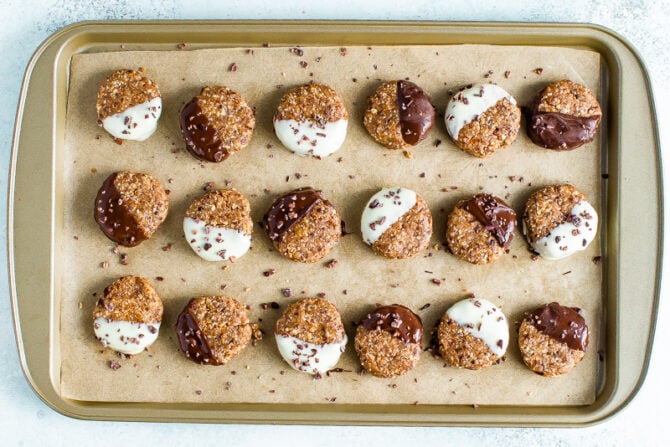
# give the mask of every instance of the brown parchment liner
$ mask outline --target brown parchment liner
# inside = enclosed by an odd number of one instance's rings
[[[63,168],[64,228],[60,231],[58,263],[62,263],[61,298],[61,392],[64,397],[88,401],[149,402],[406,403],[433,404],[566,405],[591,403],[595,400],[602,305],[601,268],[591,260],[601,252],[597,240],[585,251],[560,261],[533,260],[519,230],[506,256],[489,266],[473,266],[442,250],[447,214],[458,200],[484,190],[507,200],[521,217],[525,201],[533,190],[548,184],[570,182],[586,194],[597,210],[601,210],[600,139],[571,152],[555,152],[532,145],[523,127],[514,145],[483,161],[463,153],[449,141],[442,118],[449,91],[470,83],[495,81],[525,106],[549,82],[567,78],[599,91],[600,59],[596,52],[562,48],[483,46],[453,46],[304,48],[301,56],[287,48],[246,48],[149,52],[120,52],[75,55],[72,60]],[[416,368],[403,377],[385,380],[362,374],[353,347],[354,325],[375,303],[407,305],[422,317],[425,327],[424,346],[428,345],[429,333],[448,306],[472,293],[500,306],[510,321],[510,343],[504,363],[477,372],[452,368],[425,352]],[[284,308],[289,301],[322,292],[339,307],[349,338],[347,350],[337,366],[345,370],[317,380],[291,369],[279,356],[272,331],[281,310],[262,309],[261,303],[276,301]],[[317,187],[339,209],[349,232],[324,261],[307,266],[283,259],[257,223],[277,195],[302,186]],[[201,366],[186,359],[178,349],[174,326],[178,314],[192,296],[227,294],[249,305],[251,321],[259,322],[266,338],[223,367]],[[135,248],[119,248],[128,255],[126,266],[93,220],[93,200],[104,178],[116,170],[132,170],[154,174],[171,193],[168,219],[152,238]],[[339,151],[324,160],[298,157],[282,147],[272,130],[272,116],[281,97],[289,88],[314,80],[330,85],[342,96],[350,115],[347,139]],[[201,163],[186,152],[178,130],[178,110],[206,85],[224,84],[241,94],[256,111],[257,126],[249,146],[220,164]],[[159,338],[149,351],[125,360],[102,348],[93,333],[91,311],[103,287],[121,275],[148,277],[166,304]],[[181,232],[185,209],[207,182],[235,187],[249,198],[255,224],[251,251],[234,264],[205,262],[192,252]],[[582,308],[590,328],[590,346],[582,363],[566,377],[543,378],[524,367],[517,346],[516,325],[526,311],[552,300]],[[360,238],[360,214],[367,199],[381,187],[399,185],[415,190],[429,203],[434,219],[433,248],[410,260],[389,260],[375,255]],[[427,139],[408,153],[386,150],[372,140],[361,123],[366,99],[382,80],[409,79],[426,89],[438,111],[438,121]],[[115,69],[140,67],[158,84],[163,98],[163,113],[156,134],[144,142],[127,142],[119,146],[96,124],[95,101],[97,86]],[[111,359],[122,364],[116,372],[108,367]],[[331,258],[339,261],[333,269],[324,266]],[[292,298],[282,296],[283,287],[292,289]],[[275,268],[272,277],[262,273]]]

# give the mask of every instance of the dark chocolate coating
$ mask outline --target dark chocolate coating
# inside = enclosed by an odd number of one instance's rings
[[[195,98],[185,105],[180,114],[180,125],[182,136],[186,144],[187,150],[195,157],[201,160],[212,162],[220,162],[226,159],[230,154],[229,150],[224,146],[222,141],[217,136],[217,129],[209,125],[208,119],[202,112],[196,98]]]
[[[113,241],[124,246],[131,247],[136,246],[148,238],[138,225],[135,219],[129,214],[127,209],[124,205],[120,193],[114,183],[118,173],[113,173],[104,181],[96,196],[95,203],[94,217],[104,234]]]
[[[477,218],[477,219],[496,239],[502,248],[507,248],[511,243],[517,223],[517,217],[515,211],[511,208],[502,200],[490,194],[478,194],[464,204],[461,207]]]
[[[272,241],[277,241],[297,222],[302,219],[320,200],[329,205],[331,204],[322,197],[320,192],[310,187],[304,187],[295,190],[275,200],[263,218],[267,233]]]
[[[412,343],[421,343],[423,335],[423,326],[420,317],[406,307],[397,304],[379,307],[362,319],[360,323],[367,331],[379,329],[383,330],[402,340],[405,344]]]
[[[595,137],[601,118],[600,114],[588,117],[581,117],[573,116],[561,113],[549,112],[541,112],[537,110],[538,105],[537,101],[530,110],[527,122],[527,132],[531,140],[537,145],[546,148],[563,151],[564,150],[572,150],[592,141]]]
[[[435,121],[435,110],[431,103],[429,96],[417,85],[409,81],[397,81],[397,91],[400,127],[403,140],[408,144],[415,145],[426,138],[433,126]]]
[[[179,316],[176,325],[176,330],[179,342],[180,348],[188,358],[197,363],[204,364],[208,364],[217,365],[216,359],[212,354],[205,337],[201,329],[189,311],[190,302]]]
[[[555,302],[553,302],[535,310],[527,316],[535,328],[540,332],[547,335],[557,341],[567,344],[569,348],[577,350],[585,351],[588,344],[588,328],[583,317],[579,313],[580,309],[565,307]]]

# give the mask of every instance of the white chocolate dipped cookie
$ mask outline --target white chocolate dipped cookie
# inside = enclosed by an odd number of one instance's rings
[[[153,287],[146,278],[133,276],[124,276],[105,288],[103,297],[98,302],[93,312],[93,324],[95,335],[103,345],[121,353],[130,355],[139,354],[150,346],[158,336],[163,313],[163,304]]]
[[[361,230],[363,241],[372,247],[373,251],[388,258],[397,258],[401,259],[412,257],[428,247],[432,230],[432,216],[426,202],[415,192],[406,188],[399,187],[383,188],[371,197],[367,203],[361,215]]]
[[[573,254],[586,249],[595,238],[598,226],[598,215],[595,209],[587,200],[586,196],[572,186],[567,184],[546,187],[534,192],[527,202],[523,220],[523,231],[533,251],[545,259],[556,260],[565,258]]]
[[[325,374],[337,364],[347,344],[347,337],[339,313],[333,304],[322,298],[305,298],[289,305],[276,323],[275,334],[278,349],[284,360],[296,370],[318,376]]]
[[[505,316],[499,308],[487,300],[479,298],[471,298],[459,301],[449,308],[443,316],[438,325],[437,332],[438,345],[440,353],[447,363],[452,366],[475,370],[490,366],[499,362],[505,354],[509,340],[509,328]]]
[[[445,122],[448,133],[458,147],[476,157],[483,158],[493,154],[496,150],[509,146],[516,138],[520,125],[521,112],[514,98],[502,88],[494,84],[476,84],[458,92],[449,100],[445,113]]]
[[[99,87],[96,105],[98,117],[98,124],[115,138],[121,140],[143,141],[150,137],[155,131],[162,111],[162,101],[160,93],[155,83],[138,71],[132,70],[117,70],[104,81]]]
[[[192,202],[188,209],[184,218],[183,227],[185,238],[195,253],[203,259],[210,261],[218,261],[235,260],[246,254],[251,245],[251,235],[253,227],[253,222],[250,215],[250,206],[248,200],[235,189],[211,190]]]
[[[330,155],[339,149],[345,141],[348,123],[348,113],[339,95],[330,87],[320,84],[308,84],[292,89],[283,96],[274,117],[273,122],[275,134],[286,148],[297,154],[305,156],[324,157]]]

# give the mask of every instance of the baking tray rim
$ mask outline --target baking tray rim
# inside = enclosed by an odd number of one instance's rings
[[[599,25],[572,23],[466,22],[352,21],[319,21],[305,20],[283,21],[266,20],[244,21],[178,21],[117,21],[106,22],[88,21],[72,24],[51,35],[37,49],[28,64],[21,89],[13,138],[8,193],[8,272],[16,341],[23,373],[36,394],[52,408],[68,416],[84,419],[136,420],[157,421],[248,422],[314,423],[372,425],[441,425],[582,426],[602,422],[620,411],[636,396],[647,374],[655,329],[660,290],[660,274],[662,267],[663,217],[663,197],[659,137],[650,80],[643,62],[635,49],[623,38],[611,30]],[[446,29],[447,33],[457,31],[471,38],[478,33],[472,28],[501,31],[511,38],[519,29],[556,39],[562,37],[561,32],[581,32],[579,38],[607,46],[604,41],[606,35],[622,44],[639,68],[646,91],[652,130],[650,140],[654,148],[657,210],[657,246],[653,276],[654,281],[646,348],[635,385],[625,397],[617,399],[616,405],[611,403],[616,393],[617,383],[606,401],[585,406],[560,407],[556,410],[572,410],[574,418],[560,419],[561,411],[546,417],[532,417],[519,424],[519,418],[496,418],[496,406],[474,409],[461,405],[449,406],[463,412],[458,414],[444,413],[448,419],[419,420],[404,413],[397,415],[402,419],[390,418],[384,411],[360,413],[360,407],[373,406],[369,404],[339,406],[339,411],[320,411],[315,419],[309,408],[327,405],[297,405],[304,411],[272,410],[264,417],[256,417],[268,406],[291,406],[287,404],[237,404],[230,415],[221,411],[232,404],[202,404],[108,403],[110,410],[102,414],[88,413],[82,409],[98,406],[105,407],[96,403],[71,401],[59,395],[52,382],[40,383],[34,378],[26,354],[20,314],[16,280],[14,241],[14,214],[18,152],[27,97],[33,72],[47,50],[57,48],[53,61],[54,66],[64,58],[86,50],[83,45],[64,57],[67,47],[77,36],[102,32],[98,28],[112,28],[120,37],[128,33],[128,28],[160,27],[150,32],[168,35],[167,27],[188,27],[191,34],[203,33],[203,28],[222,28],[238,26],[283,27],[285,32],[298,34],[305,32],[295,28],[307,25],[335,29],[339,27],[367,27],[359,31],[364,34],[376,34],[369,27],[374,26],[391,32],[420,33],[421,29]],[[123,408],[142,407],[148,406],[154,409],[151,415],[132,416],[124,413]],[[280,420],[276,418],[276,411],[294,414],[308,413],[305,419]],[[166,406],[179,405],[192,415],[186,418]],[[354,417],[328,420],[325,415],[351,413]],[[223,40],[216,42],[208,41],[201,44],[206,47],[229,46]],[[616,371],[612,381],[618,382],[620,371]],[[205,416],[206,411],[214,411],[217,416]],[[607,411],[588,410],[595,406]],[[131,29],[136,33],[143,34],[142,29]],[[168,39],[173,45],[181,39]],[[252,412],[250,416],[243,413],[247,409]],[[523,407],[538,410],[544,407]],[[367,419],[359,418],[365,414],[370,415]],[[344,407],[356,407],[353,411]],[[57,94],[55,86],[53,96]]]

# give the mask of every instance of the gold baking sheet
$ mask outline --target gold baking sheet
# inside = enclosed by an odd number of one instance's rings
[[[116,146],[104,136],[99,140],[95,139],[82,151],[72,152],[69,145],[70,127],[63,125],[64,107],[62,61],[58,66],[58,126],[54,130],[56,145],[52,162],[56,169],[54,177],[46,176],[53,184],[55,209],[64,213],[54,213],[55,244],[51,253],[58,253],[58,263],[52,263],[47,276],[53,279],[51,310],[47,317],[50,339],[47,371],[51,385],[37,385],[33,375],[44,377],[43,371],[26,365],[30,380],[47,401],[63,412],[81,417],[164,420],[260,421],[269,420],[300,422],[413,423],[507,424],[512,423],[571,424],[597,420],[617,409],[635,390],[636,377],[642,377],[646,365],[645,354],[635,357],[627,348],[628,336],[621,344],[616,334],[623,332],[630,335],[629,327],[616,317],[623,308],[636,307],[619,298],[622,291],[615,280],[625,269],[619,264],[617,256],[627,245],[618,232],[620,219],[626,219],[626,198],[631,186],[619,176],[626,169],[635,169],[652,159],[646,174],[655,172],[653,157],[639,159],[635,164],[621,164],[626,154],[622,142],[628,134],[620,124],[622,104],[632,104],[632,99],[625,95],[613,95],[621,81],[621,72],[636,70],[634,54],[631,60],[626,47],[602,31],[558,26],[550,33],[543,27],[516,27],[490,26],[464,28],[414,24],[395,24],[396,28],[376,25],[356,37],[346,33],[347,42],[358,39],[359,50],[379,55],[383,48],[375,44],[375,35],[380,43],[428,43],[432,44],[472,42],[479,43],[492,33],[497,35],[496,43],[531,43],[520,41],[537,32],[540,37],[532,42],[556,45],[559,41],[570,47],[586,47],[595,52],[606,62],[603,90],[583,73],[573,71],[559,76],[560,69],[542,62],[523,67],[511,66],[511,79],[504,79],[502,74],[508,67],[489,66],[497,61],[491,59],[477,67],[475,72],[458,73],[459,67],[448,63],[441,64],[439,72],[425,73],[403,70],[402,63],[384,72],[383,78],[408,76],[430,91],[438,110],[443,109],[447,97],[445,91],[476,80],[486,81],[484,74],[490,69],[494,71],[494,79],[513,93],[523,105],[542,83],[550,82],[552,69],[557,76],[580,80],[605,95],[603,99],[611,118],[603,132],[606,137],[605,157],[588,160],[575,159],[576,173],[590,165],[596,174],[591,185],[581,185],[572,178],[561,173],[559,164],[547,159],[550,169],[544,174],[528,175],[518,172],[517,155],[535,148],[528,146],[525,135],[510,149],[482,162],[468,158],[450,144],[440,123],[427,142],[413,150],[413,159],[407,159],[400,153],[390,153],[379,147],[366,136],[360,125],[362,103],[376,83],[374,74],[365,74],[361,64],[352,69],[351,77],[358,81],[330,79],[342,70],[338,46],[327,33],[323,42],[337,46],[323,52],[332,51],[336,69],[328,70],[311,62],[306,70],[298,65],[300,59],[281,48],[258,49],[254,53],[254,58],[264,53],[285,52],[280,59],[287,64],[285,82],[274,81],[276,74],[269,70],[254,72],[252,81],[264,87],[257,91],[247,91],[233,75],[244,74],[243,59],[247,45],[238,45],[241,49],[225,50],[233,53],[240,69],[234,73],[226,72],[226,62],[208,61],[208,67],[192,76],[182,76],[191,83],[182,85],[146,63],[146,57],[134,65],[147,66],[148,72],[161,86],[166,106],[159,133],[147,142],[148,146]],[[428,330],[449,304],[471,292],[501,304],[511,321],[518,320],[532,296],[546,294],[550,286],[533,284],[529,276],[521,275],[507,283],[501,282],[495,273],[515,269],[532,268],[533,274],[542,261],[531,261],[518,234],[510,256],[488,267],[468,266],[440,250],[431,257],[407,261],[387,261],[374,257],[357,237],[357,220],[363,203],[374,190],[393,179],[409,179],[402,184],[420,192],[430,204],[435,218],[435,243],[441,242],[446,214],[441,209],[449,209],[458,198],[478,191],[480,186],[501,196],[509,193],[512,204],[520,211],[527,196],[535,186],[561,181],[571,181],[590,196],[601,210],[600,198],[607,198],[608,207],[603,216],[607,231],[601,247],[594,246],[584,256],[598,255],[602,246],[606,249],[606,280],[599,292],[603,299],[592,306],[578,303],[586,309],[591,328],[595,330],[590,353],[582,364],[567,377],[578,383],[585,376],[587,383],[570,385],[582,390],[562,393],[562,399],[546,395],[529,385],[535,380],[546,387],[547,379],[536,377],[523,368],[515,350],[513,337],[506,362],[487,371],[471,372],[442,368],[442,363],[425,354],[419,367],[404,378],[387,381],[350,373],[338,373],[320,381],[295,373],[282,364],[270,337],[245,353],[228,366],[212,370],[187,363],[176,350],[171,326],[178,311],[191,296],[217,292],[221,282],[229,284],[225,292],[251,304],[253,318],[263,318],[263,326],[269,334],[277,311],[263,311],[256,305],[260,302],[285,301],[278,291],[289,280],[294,291],[299,289],[311,294],[323,291],[339,305],[346,323],[357,319],[375,302],[399,301],[416,309],[430,301],[431,307],[420,313]],[[282,259],[275,253],[266,252],[269,245],[258,227],[254,234],[254,251],[224,272],[219,266],[209,266],[189,252],[181,238],[179,226],[188,198],[200,193],[205,182],[214,181],[221,186],[227,179],[251,198],[255,221],[259,219],[273,197],[262,195],[262,190],[245,189],[249,176],[236,168],[244,165],[244,157],[253,154],[260,163],[256,178],[262,175],[264,169],[271,174],[262,179],[268,189],[278,192],[306,184],[320,187],[338,207],[353,234],[346,237],[331,256],[341,261],[335,269],[329,270],[321,265],[297,266]],[[188,175],[173,177],[175,186],[166,185],[172,192],[171,214],[165,225],[154,238],[136,249],[125,250],[130,254],[130,264],[122,267],[110,251],[111,245],[97,230],[87,216],[86,193],[91,201],[100,182],[110,171],[127,168],[116,165],[134,149],[145,153],[168,154],[168,158],[145,158],[137,169],[157,173],[171,165]],[[120,370],[113,372],[107,368],[106,361],[111,358],[107,353],[99,354],[88,330],[93,291],[98,290],[117,275],[130,273],[128,269],[146,269],[132,272],[150,277],[164,276],[166,280],[156,284],[166,302],[167,310],[160,341],[150,356],[144,354],[124,363]],[[351,115],[350,132],[344,148],[336,155],[344,158],[339,164],[332,158],[320,161],[300,159],[281,149],[276,141],[270,150],[265,147],[266,141],[273,143],[269,118],[283,90],[275,84],[293,85],[310,80],[306,71],[315,73],[319,80],[333,85],[345,98]],[[252,105],[257,107],[258,127],[250,148],[221,164],[202,167],[182,150],[172,153],[173,141],[179,147],[176,114],[182,102],[191,98],[204,83],[223,82],[241,92]],[[94,381],[94,386],[67,388],[73,365],[91,366],[95,378],[102,374],[131,379],[135,384],[134,390],[119,388],[116,397],[105,397],[105,381]],[[564,290],[589,290],[598,276],[589,276],[587,269],[568,269],[545,279],[555,280]],[[106,34],[103,43],[95,43],[99,36],[75,32],[75,38],[68,40],[69,50],[87,51],[92,54],[117,48],[114,33]],[[303,43],[300,39],[284,41],[288,37],[303,36],[305,41],[313,40],[305,34],[313,27],[333,32],[336,28],[315,24],[300,27],[300,32],[292,24],[273,24],[263,28],[277,37],[277,43]],[[96,67],[90,67],[87,87],[78,92],[73,76],[68,101],[70,111],[79,106],[72,98],[78,94],[93,96],[98,83],[105,75]],[[124,43],[125,48],[146,49],[153,40],[155,48],[168,49],[169,34],[160,34],[165,27],[145,28],[144,40],[136,45]],[[641,316],[650,315],[648,331],[641,331],[648,336],[653,328],[655,302],[654,285],[649,294],[650,298],[637,306]],[[605,344],[602,388],[596,389],[597,366],[596,342],[600,338]],[[133,53],[107,54],[103,59],[114,68],[131,65]],[[178,279],[165,273],[166,259],[181,256],[185,259]],[[195,28],[203,33],[184,34],[179,37],[196,36],[201,40],[191,48],[206,45],[216,24]],[[25,343],[21,324],[31,320],[17,318],[19,344],[33,353],[44,353],[32,343]],[[330,163],[329,176],[336,175],[342,180],[329,187],[318,183],[313,179],[326,179],[321,166]],[[653,175],[631,189],[654,193],[659,181]],[[483,386],[487,383],[497,385],[501,392],[509,392],[516,401],[503,402]],[[376,156],[378,167],[373,171],[361,165],[359,156],[364,151]],[[201,52],[174,51],[159,56],[174,61],[178,58],[201,57]],[[10,246],[10,268],[23,265],[15,260],[33,252],[23,244],[20,252],[14,252]],[[351,345],[340,366],[358,371]],[[437,393],[427,393],[423,401],[420,392],[434,388],[430,381],[438,379],[445,396],[430,396]],[[16,193],[31,195],[32,188],[21,188],[12,184],[10,205],[18,203]],[[300,403],[293,405],[287,403],[295,392],[287,393],[293,382],[299,384]],[[339,383],[358,390],[358,399],[339,393]],[[302,287],[296,284],[299,276],[291,274],[296,268],[300,273],[309,272],[310,280]],[[102,134],[98,128],[85,126],[86,118],[75,127],[84,133]],[[560,301],[571,305],[586,299],[575,292]],[[402,280],[392,282],[402,286],[394,287],[382,278],[388,275],[387,270]],[[522,176],[534,186],[511,182],[508,176]],[[21,303],[15,302],[15,314],[27,315],[19,311],[32,298],[23,298]],[[622,367],[622,351],[627,353],[626,365],[637,367],[627,374]],[[601,161],[605,171],[609,171],[609,181],[601,182],[599,178]],[[382,291],[389,301],[378,299],[379,293],[365,293],[371,286]],[[643,101],[637,105],[637,113],[650,112],[649,104]],[[348,197],[341,189],[350,185],[355,186],[355,197]],[[265,279],[261,273],[268,268],[278,269],[276,275]],[[74,281],[73,264],[87,274]],[[173,242],[173,249],[167,254],[159,249],[165,242]],[[152,373],[154,369],[173,372],[162,379]],[[269,35],[259,32],[255,44],[270,40]],[[282,172],[280,158],[292,164],[290,171]],[[334,278],[334,274],[350,278],[344,287]],[[357,29],[355,24],[339,24],[339,31]],[[444,279],[439,288],[430,282],[431,275]],[[101,160],[92,161],[97,150],[102,150],[107,155]],[[256,389],[240,389],[245,380],[255,384]],[[366,276],[359,266],[365,265],[371,272],[384,274]],[[469,47],[450,47],[463,49],[464,53],[457,60],[467,60]],[[530,88],[517,88],[515,82],[521,83],[523,75]],[[26,215],[20,205],[14,208],[20,220]],[[347,58],[355,55],[355,45],[348,44]],[[99,269],[99,262],[110,260],[110,269]],[[10,238],[21,232],[21,226],[14,224]],[[608,328],[599,336],[600,316]],[[365,259],[353,268],[346,259]],[[514,283],[518,279],[522,284],[524,293],[520,295]],[[497,53],[515,49],[507,47],[491,47]],[[237,36],[235,26],[231,25],[226,36]],[[651,132],[648,136],[653,154],[655,134]],[[76,262],[69,256],[74,252],[85,257]],[[81,175],[81,182],[73,183],[72,172]],[[544,73],[538,77],[532,70],[543,66]],[[77,343],[62,340],[71,334],[77,338]],[[92,108],[81,112],[82,116],[90,116],[94,113]],[[390,402],[398,405],[375,406],[375,402]],[[368,390],[374,398],[359,399]],[[627,59],[628,63],[624,67],[613,62]],[[600,274],[600,267],[591,264],[589,268]],[[437,139],[443,140],[439,148],[431,145]],[[263,402],[271,404],[249,405],[241,402]],[[220,390],[226,382],[232,382],[228,390]],[[18,287],[12,276],[14,298]],[[148,399],[152,387],[160,390]],[[14,163],[21,164],[15,148]],[[333,397],[337,398],[335,403],[321,403]],[[648,265],[655,265],[655,257],[649,257]],[[417,292],[425,289],[426,293],[423,300]],[[396,32],[391,38],[381,30]],[[123,34],[120,40],[129,41],[129,34]],[[25,185],[23,177],[19,176],[18,186]],[[659,238],[658,232],[650,232],[649,237]],[[88,345],[94,352],[87,360]],[[74,77],[77,59],[72,57]],[[528,56],[532,61],[533,48],[529,47]],[[347,288],[349,294],[340,296],[343,288]],[[304,174],[300,180],[295,179],[295,173]],[[22,360],[29,365],[32,361],[27,356]],[[417,264],[410,269],[406,268],[408,262]],[[145,404],[163,400],[166,404]],[[452,173],[468,173],[462,178]],[[113,402],[121,402],[120,406],[109,406]],[[615,88],[609,89],[606,82],[611,82]],[[166,181],[165,175],[157,174],[162,181]],[[405,50],[399,46],[388,51]],[[75,346],[79,347],[74,353],[68,350]],[[372,43],[372,50],[367,50],[368,42]],[[80,237],[73,246],[74,235]],[[425,177],[419,177],[420,172],[427,172]],[[240,281],[247,273],[249,280]],[[168,125],[171,115],[174,125]],[[414,171],[420,165],[426,169]],[[85,280],[86,275],[97,280]],[[587,374],[577,376],[578,370]],[[435,406],[428,403],[449,404]],[[548,299],[533,301],[538,304]],[[122,57],[117,63],[113,57]],[[288,182],[284,176],[292,175]],[[77,295],[76,304],[71,298]],[[177,71],[172,61],[170,67]],[[329,58],[323,56],[320,63]],[[198,280],[206,276],[208,281]],[[169,46],[173,51],[176,43]],[[596,148],[592,153],[600,154]],[[445,188],[452,192],[441,192]],[[131,406],[130,401],[139,402]],[[32,326],[38,331],[43,328]],[[178,42],[186,39],[173,39]]]

